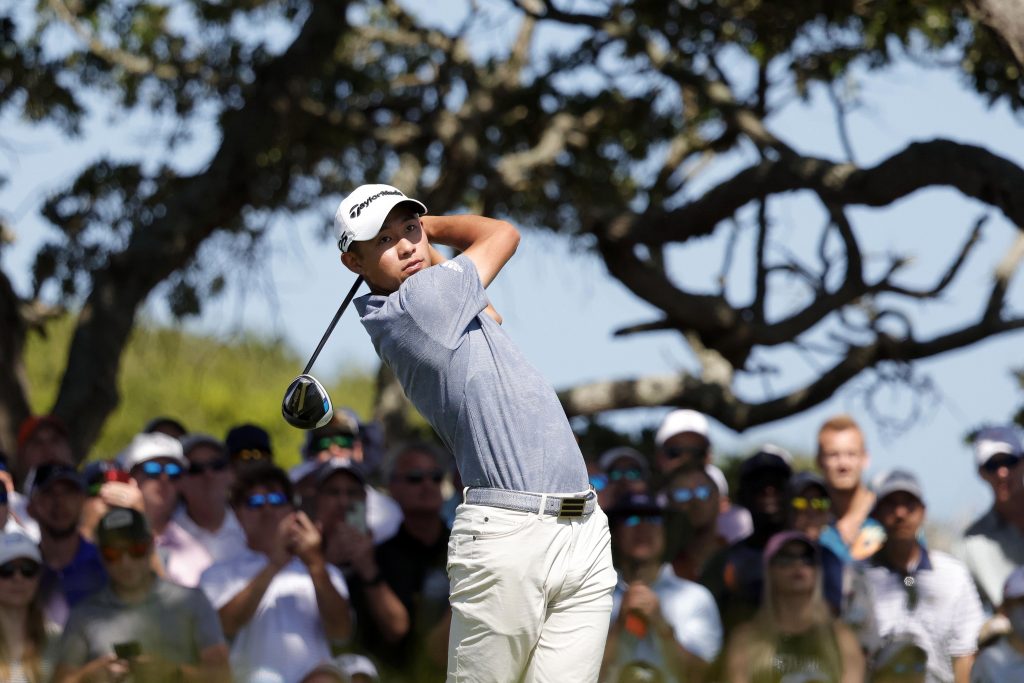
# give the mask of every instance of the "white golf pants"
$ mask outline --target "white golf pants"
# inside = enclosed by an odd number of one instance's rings
[[[591,515],[579,518],[565,518],[464,503],[457,508],[448,548],[448,572],[451,590],[452,619],[448,656],[447,683],[596,683],[609,627],[616,573],[612,565],[608,520],[599,505]]]

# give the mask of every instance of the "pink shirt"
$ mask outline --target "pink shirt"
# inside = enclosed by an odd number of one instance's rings
[[[162,533],[155,537],[156,549],[165,569],[165,578],[186,587],[198,587],[200,575],[213,563],[212,557],[203,545],[174,521],[172,519]]]

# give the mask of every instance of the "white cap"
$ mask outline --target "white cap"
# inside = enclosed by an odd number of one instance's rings
[[[137,434],[122,453],[118,457],[120,463],[125,470],[130,472],[134,467],[150,460],[158,458],[172,458],[184,467],[188,467],[188,462],[184,456],[181,442],[177,439],[159,432]]]
[[[974,447],[976,462],[979,468],[995,455],[1006,454],[1022,457],[1022,446],[1020,438],[1015,428],[1011,427],[993,427],[980,430],[974,439]]]
[[[407,202],[414,204],[422,215],[428,212],[426,206],[417,200],[411,199],[395,187],[384,184],[366,184],[358,187],[341,202],[335,215],[335,226],[338,237],[338,247],[343,253],[348,251],[352,242],[369,240],[377,235],[391,210],[400,203]]]
[[[19,558],[28,558],[40,563],[42,562],[39,546],[27,535],[19,531],[0,533],[0,564]]]
[[[722,470],[715,465],[707,464],[704,468],[708,476],[713,480],[717,487],[721,496],[728,497],[729,493],[729,489],[727,480]]]
[[[689,432],[695,433],[709,440],[709,426],[707,418],[702,414],[693,410],[681,409],[670,412],[663,420],[656,434],[655,439],[656,446],[660,448],[669,439],[678,434]]]
[[[1004,584],[1003,591],[1003,600],[1014,599],[1024,597],[1024,567],[1018,566],[1009,576]]]

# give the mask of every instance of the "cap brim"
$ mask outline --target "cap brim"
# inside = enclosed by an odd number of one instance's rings
[[[344,253],[351,251],[352,244],[356,242],[364,242],[372,239],[378,235],[388,216],[394,208],[404,203],[409,203],[415,206],[422,216],[428,213],[427,207],[418,200],[407,197],[388,197],[385,201],[374,207],[374,212],[379,218],[375,229],[362,235],[357,235],[353,233],[351,239],[346,242],[344,234],[340,235],[338,241],[338,247]]]

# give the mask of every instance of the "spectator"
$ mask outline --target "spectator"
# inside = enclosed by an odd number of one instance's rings
[[[322,463],[335,458],[348,459],[360,464],[365,479],[369,473],[363,462],[364,452],[358,422],[350,412],[343,408],[337,408],[331,422],[320,428],[308,431],[306,440],[302,450],[303,461],[288,472],[305,510],[312,515],[317,486],[316,472]],[[366,495],[366,520],[375,543],[380,544],[395,535],[402,521],[400,508],[391,498],[380,492],[367,481],[365,485]]]
[[[638,662],[646,662],[675,680],[701,681],[709,663],[720,653],[722,639],[721,625],[712,595],[699,584],[677,577],[669,564],[663,563],[665,540],[662,510],[653,497],[644,493],[628,494],[613,507],[610,515],[613,549],[619,569],[619,580],[613,597],[612,624],[607,641],[603,666],[605,676],[612,680],[619,678],[624,668]]]
[[[1002,596],[1002,603],[999,610],[1010,622],[1011,630],[1007,635],[982,650],[978,656],[971,673],[971,683],[1000,683],[1024,680],[1024,567],[1017,567],[1005,581]]]
[[[302,679],[302,683],[378,683],[380,679],[376,668],[372,661],[365,657],[357,654],[348,653],[337,656],[319,665]]]
[[[29,500],[28,511],[38,522],[41,534],[40,549],[44,567],[40,590],[47,618],[52,622],[62,627],[66,624],[70,608],[105,585],[107,576],[97,547],[83,538],[79,532],[79,522],[86,496],[82,477],[76,470],[65,464],[43,464],[28,474],[26,494]]]
[[[822,573],[818,546],[810,538],[796,531],[785,531],[772,536],[765,547],[763,558],[765,583],[761,605],[753,619],[737,627],[731,637],[726,654],[727,679],[729,683],[779,683],[792,680],[855,683],[863,682],[865,671],[864,658],[854,633],[833,617],[822,595]]]
[[[175,522],[172,518],[178,503],[178,483],[189,463],[183,455],[182,442],[161,432],[136,435],[120,457],[123,466],[136,482],[141,493],[143,508],[147,521],[154,534],[156,551],[167,578],[184,586],[195,587],[202,572],[212,564],[211,555],[202,544]]]
[[[787,451],[771,444],[765,444],[758,452],[744,460],[739,467],[738,500],[751,514],[753,530],[749,536],[731,545],[711,558],[705,567],[701,582],[714,594],[727,633],[736,625],[750,619],[760,607],[763,578],[763,565],[762,558],[768,539],[785,528],[786,518],[785,500],[786,488],[792,472],[791,457]]]
[[[59,462],[71,465],[75,464],[74,455],[67,427],[61,419],[54,415],[42,415],[27,417],[19,427],[17,438],[17,456],[15,464],[15,472],[16,484],[24,481],[24,478],[30,470],[44,463]]]
[[[207,551],[214,562],[236,556],[245,550],[246,545],[244,532],[229,504],[229,496],[234,477],[225,445],[212,436],[198,434],[185,437],[182,441],[183,453],[188,463],[184,476],[179,479],[178,489],[183,500],[173,515],[173,521],[199,542]]]
[[[886,640],[886,642],[873,657],[870,678],[871,683],[927,683],[927,653],[917,642],[913,637],[905,634],[898,634]]]
[[[650,475],[650,469],[646,459],[639,451],[630,447],[616,447],[603,452],[598,460],[598,468],[606,475],[607,484],[604,490],[598,494],[611,505],[630,493],[645,493],[649,491]]]
[[[142,433],[162,433],[180,440],[188,433],[186,428],[181,422],[174,418],[166,416],[159,416],[149,421],[142,430]]]
[[[820,546],[820,538],[830,521],[831,502],[824,480],[814,472],[797,472],[790,480],[787,492],[787,528],[800,532]],[[844,563],[830,548],[822,546],[819,549],[822,567],[824,596],[835,614],[839,614],[842,602]]]
[[[748,536],[753,530],[752,521],[748,510],[738,505],[733,505],[730,496],[728,481],[721,469],[712,464],[707,464],[704,469],[714,481],[719,491],[719,511],[717,523],[717,532],[728,543],[734,543]]]
[[[668,531],[668,554],[677,577],[692,581],[698,581],[708,560],[727,545],[725,539],[718,533],[717,522],[720,509],[720,490],[705,466],[682,466],[669,475],[664,492],[667,503],[666,524]]]
[[[954,555],[965,563],[978,587],[983,602],[991,608],[1000,603],[1003,584],[1016,566],[1024,565],[1024,469],[1020,466],[1024,453],[1019,435],[1014,427],[987,428],[978,433],[974,441],[974,452],[978,474],[992,489],[994,501],[990,509],[967,528],[962,539],[954,546]]]
[[[287,683],[300,682],[312,663],[330,658],[330,644],[349,640],[352,628],[346,585],[340,572],[323,559],[320,533],[305,514],[294,510],[290,480],[283,470],[269,465],[247,468],[240,473],[232,495],[232,504],[246,536],[248,548],[241,555],[214,564],[202,576],[200,585],[217,610],[225,633],[231,640],[231,662],[236,681],[249,682],[259,673]]]
[[[57,670],[54,677],[56,683],[86,680],[122,680],[129,672],[134,680],[158,683],[176,681],[226,681],[230,675],[227,664],[227,647],[215,612],[200,590],[180,586],[159,578],[152,570],[153,536],[144,516],[135,509],[114,508],[103,517],[97,529],[97,540],[110,581],[104,588],[84,600],[73,609],[60,644]]]
[[[856,422],[849,415],[838,415],[827,420],[819,429],[818,438],[817,465],[822,472],[828,489],[834,521],[822,534],[819,542],[829,549],[845,563],[851,559],[858,560],[870,557],[884,541],[879,525],[869,517],[876,498],[862,480],[863,473],[870,464],[870,457],[866,449],[863,434]]]
[[[23,532],[0,533],[0,680],[39,683],[50,680],[53,665],[50,636],[45,624],[39,587],[41,558],[38,546]]]
[[[898,634],[906,634],[916,638],[928,654],[928,683],[967,683],[983,618],[980,600],[965,566],[946,554],[925,548],[917,538],[925,517],[924,495],[915,476],[903,470],[894,470],[879,483],[874,514],[884,528],[886,539],[880,550],[870,558],[852,566],[850,599],[844,617],[860,630],[861,640],[870,654],[878,650],[882,639]]]
[[[664,475],[681,466],[704,466],[711,463],[711,446],[708,419],[697,411],[683,409],[669,412],[661,423],[655,435],[656,455],[656,463],[660,474]]]
[[[262,428],[252,424],[243,424],[231,428],[226,434],[225,443],[229,458],[236,473],[251,465],[273,464],[273,452],[269,434]]]

